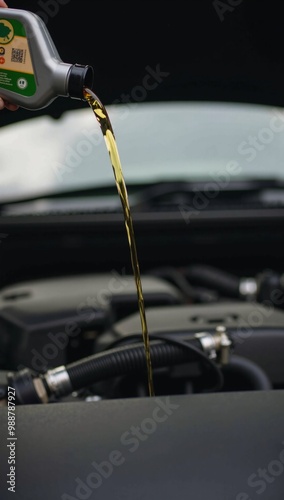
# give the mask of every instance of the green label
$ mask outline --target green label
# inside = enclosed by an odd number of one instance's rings
[[[17,20],[0,18],[0,88],[7,90],[29,97],[35,94],[36,90],[36,83],[32,61],[25,29],[22,23]]]
[[[0,87],[9,90],[15,91],[19,94],[27,96],[31,96],[35,94],[36,88],[35,79],[33,75],[25,74],[13,71],[5,70],[0,69]]]

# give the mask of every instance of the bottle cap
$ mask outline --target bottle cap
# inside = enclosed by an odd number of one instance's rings
[[[92,89],[93,84],[94,72],[92,66],[75,64],[72,65],[69,73],[68,86],[68,93],[71,98],[81,99],[84,100],[83,91],[85,87]]]

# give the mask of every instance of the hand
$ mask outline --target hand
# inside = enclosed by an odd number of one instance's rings
[[[11,111],[16,111],[19,107],[19,106],[14,104],[8,103],[8,102],[4,100],[0,97],[0,110],[4,109],[5,108]],[[0,0],[0,7],[3,8],[8,8],[8,6],[4,0]]]

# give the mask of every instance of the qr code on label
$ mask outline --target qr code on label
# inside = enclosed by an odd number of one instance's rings
[[[11,59],[12,62],[23,63],[25,62],[25,50],[23,49],[18,49],[12,48],[12,52]]]

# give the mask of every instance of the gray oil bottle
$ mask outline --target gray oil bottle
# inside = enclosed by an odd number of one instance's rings
[[[84,100],[83,91],[85,87],[92,88],[93,80],[93,67],[84,65],[63,63],[43,20],[36,14],[28,11],[19,9],[0,8],[0,97],[25,109],[34,110],[45,108],[59,96]]]

